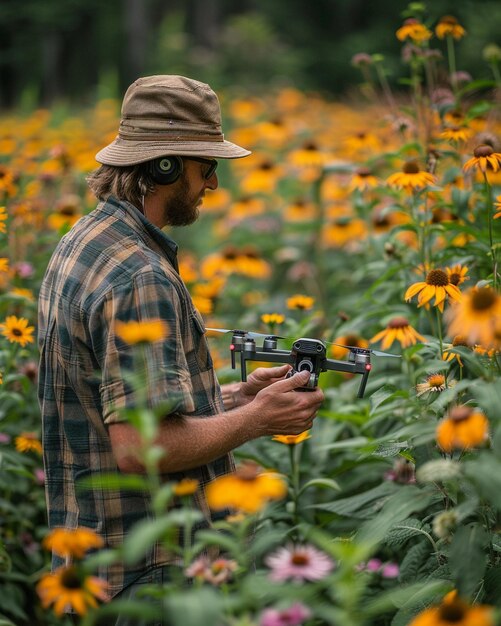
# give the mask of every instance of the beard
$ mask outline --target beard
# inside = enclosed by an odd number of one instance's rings
[[[199,215],[198,200],[190,197],[190,192],[189,184],[183,174],[179,180],[179,187],[175,194],[170,199],[165,211],[166,224],[170,226],[186,226],[192,224],[197,220]]]

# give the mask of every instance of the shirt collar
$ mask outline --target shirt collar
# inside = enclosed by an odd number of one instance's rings
[[[124,211],[127,216],[135,221],[139,234],[145,234],[159,246],[166,255],[176,271],[179,271],[177,256],[178,248],[178,244],[164,232],[147,219],[142,212],[137,209],[134,205],[126,201],[120,201],[113,196],[109,196],[106,201],[102,205],[102,210],[111,214],[115,214],[117,209]],[[113,208],[107,211],[106,208],[109,204]]]

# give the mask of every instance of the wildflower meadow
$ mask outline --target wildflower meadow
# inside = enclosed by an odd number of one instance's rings
[[[480,52],[486,73],[474,78],[456,66],[456,49],[468,45],[468,27],[452,16],[426,16],[418,4],[394,35],[401,43],[406,79],[392,89],[382,55],[354,52],[351,70],[361,77],[359,89],[338,101],[289,86],[265,94],[220,93],[227,138],[252,150],[251,157],[219,163],[219,189],[207,194],[196,224],[170,233],[180,246],[180,272],[208,329],[238,329],[279,336],[278,347],[288,351],[299,337],[324,341],[328,359],[348,360],[350,349],[370,350],[370,373],[363,398],[359,398],[360,375],[327,370],[318,377],[326,399],[311,430],[300,435],[258,438],[236,450],[237,471],[208,485],[206,495],[211,509],[231,508],[232,516],[179,545],[178,529],[189,532],[200,519],[193,502],[198,481],[162,484],[157,473],[158,449],[153,445],[161,416],[141,405],[127,416],[140,432],[146,475],[106,475],[81,480],[76,487],[144,490],[152,495],[155,517],[138,524],[120,549],[110,550],[91,528],[47,531],[40,417],[38,402],[37,292],[49,258],[59,238],[96,205],[84,179],[97,165],[93,155],[116,135],[120,100],[102,100],[82,111],[63,107],[0,115],[0,626],[71,624],[65,613],[71,607],[83,625],[104,624],[118,614],[152,619],[163,613],[174,626],[447,626],[493,626],[501,620],[501,48],[488,41]],[[103,564],[138,561],[155,540],[178,557],[166,583],[153,583],[133,600],[112,600],[98,571]],[[231,332],[206,331],[220,382],[239,381],[239,369],[230,367]],[[116,329],[137,351],[139,365],[145,344],[162,339],[165,327],[139,324]],[[48,553],[53,548],[67,564],[51,574]],[[130,376],[141,387],[140,365]]]

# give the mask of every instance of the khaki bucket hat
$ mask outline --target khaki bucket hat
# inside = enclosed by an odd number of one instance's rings
[[[171,75],[157,75],[138,79],[126,91],[122,105],[121,118],[118,135],[111,143],[97,153],[95,158],[99,163],[116,166],[127,166],[142,163],[163,156],[172,155],[206,157],[231,159],[248,156],[251,152],[224,139],[222,131],[220,105],[216,93],[206,84],[183,76]]]

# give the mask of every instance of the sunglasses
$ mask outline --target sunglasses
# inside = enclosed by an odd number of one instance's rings
[[[185,159],[202,163],[208,165],[208,167],[203,175],[204,180],[209,180],[215,173],[218,166],[218,161],[211,159],[207,159],[196,157],[184,157]]]

